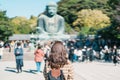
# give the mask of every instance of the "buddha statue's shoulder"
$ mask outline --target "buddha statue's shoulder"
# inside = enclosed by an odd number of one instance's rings
[[[56,17],[60,19],[64,19],[63,20],[65,19],[60,15],[57,14]]]
[[[43,19],[48,17],[44,14],[42,14],[37,18],[40,19],[42,18]]]

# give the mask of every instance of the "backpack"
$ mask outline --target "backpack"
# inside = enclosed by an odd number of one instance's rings
[[[61,72],[59,77],[56,79],[51,75],[51,71],[48,72],[47,77],[48,79],[46,80],[65,80],[65,78],[63,74],[63,71],[61,69],[60,72]]]
[[[22,52],[22,48],[16,48],[15,51],[15,56],[22,55],[23,53]]]

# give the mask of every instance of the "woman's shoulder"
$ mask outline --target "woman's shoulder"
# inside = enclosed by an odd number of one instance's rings
[[[67,60],[67,64],[66,62],[65,66],[70,65],[72,64],[70,60]]]
[[[72,65],[71,61],[68,60],[67,64],[66,64],[61,68],[64,69],[70,69]]]

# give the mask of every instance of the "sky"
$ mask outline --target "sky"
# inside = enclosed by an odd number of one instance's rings
[[[45,11],[45,8],[48,3],[52,1],[53,3],[53,1],[56,2],[61,1],[59,0],[0,0],[0,10],[4,10],[3,11],[5,10],[6,12],[7,10],[6,15],[10,18],[18,16],[24,16],[28,18],[30,18],[31,15],[37,16],[44,11]]]

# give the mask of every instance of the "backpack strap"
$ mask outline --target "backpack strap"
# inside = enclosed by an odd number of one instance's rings
[[[65,80],[65,78],[62,70],[60,70],[60,80]],[[52,80],[52,78],[51,71],[49,71],[47,75],[47,80]]]
[[[51,72],[50,70],[47,74],[47,80],[51,80]]]
[[[61,73],[60,78],[61,80],[65,80],[65,78],[62,70],[60,70]]]

